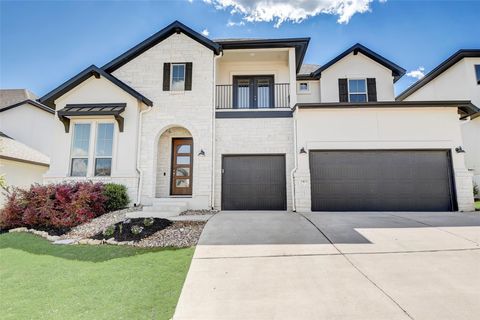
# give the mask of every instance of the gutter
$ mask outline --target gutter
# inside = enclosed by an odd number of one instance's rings
[[[298,164],[297,145],[297,120],[295,114],[293,114],[293,127],[294,133],[293,131],[294,137],[293,136],[294,148],[294,154],[293,152],[294,160],[294,167],[291,172],[290,175],[291,180],[292,200],[292,211],[296,213],[296,208],[295,187],[295,179],[294,175],[298,168]]]
[[[148,109],[139,112],[139,119],[137,129],[137,156],[136,171],[138,172],[139,176],[137,191],[137,196],[136,203],[133,205],[137,206],[140,204],[141,200],[141,190],[143,179],[143,170],[139,167],[140,159],[141,142],[142,124],[143,114],[145,114],[151,111],[153,107],[148,105]]]
[[[213,63],[213,84],[212,107],[212,146],[212,163],[211,170],[212,168],[211,181],[211,189],[210,202],[210,206],[212,210],[214,209],[215,193],[215,165],[216,157],[215,138],[215,134],[216,130],[215,129],[216,125],[215,121],[216,111],[216,96],[215,92],[216,88],[216,63],[217,59],[223,56],[223,51],[221,51],[219,55],[214,56]]]

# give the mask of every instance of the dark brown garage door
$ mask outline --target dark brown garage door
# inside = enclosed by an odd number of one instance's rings
[[[312,211],[450,211],[455,210],[454,194],[452,185],[450,153],[445,150],[426,151],[310,151],[310,158]]]
[[[223,156],[222,167],[223,171],[222,178],[222,210],[286,210],[286,180],[285,155],[236,155],[234,156]]]

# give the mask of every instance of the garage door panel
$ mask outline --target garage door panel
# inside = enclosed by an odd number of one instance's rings
[[[286,179],[285,156],[281,155],[234,155],[230,156],[224,156],[223,161],[222,192],[222,208],[225,210],[286,210]]]
[[[442,150],[408,151],[310,151],[311,188],[312,196],[312,210],[323,211],[446,211],[453,210],[452,189],[452,183],[450,175],[450,162],[447,151]]]

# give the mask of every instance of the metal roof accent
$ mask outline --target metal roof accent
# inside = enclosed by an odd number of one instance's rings
[[[70,124],[70,120],[68,117],[76,116],[74,117],[83,116],[102,116],[109,115],[113,115],[118,124],[120,132],[123,132],[124,126],[124,118],[120,115],[126,108],[126,103],[99,103],[97,104],[67,104],[66,107],[58,111],[57,114],[60,120],[64,125],[66,134],[69,132]]]
[[[394,82],[398,81],[405,73],[407,71],[389,60],[383,57],[369,49],[359,43],[357,43],[327,63],[322,66],[311,74],[311,77],[316,78],[321,78],[321,72],[325,70],[346,56],[352,52],[353,52],[355,56],[359,52],[378,63],[391,70],[394,78]]]
[[[75,76],[65,82],[61,85],[45,95],[39,99],[39,101],[53,108],[55,107],[54,101],[59,97],[63,95],[77,86],[81,83],[93,76],[97,78],[103,77],[107,79],[119,87],[123,90],[144,103],[149,106],[153,106],[153,102],[134,89],[129,86],[112,75],[108,73],[94,65],[92,65],[85,69]]]
[[[421,79],[416,82],[401,93],[395,99],[399,101],[403,100],[427,84],[445,71],[458,62],[464,58],[471,57],[480,57],[480,49],[460,49],[441,63]]]
[[[183,33],[203,45],[212,50],[217,56],[221,51],[221,46],[217,43],[209,39],[178,21],[175,21],[156,33],[113,60],[103,66],[102,69],[109,73],[113,72],[125,64],[162,41],[175,33]]]

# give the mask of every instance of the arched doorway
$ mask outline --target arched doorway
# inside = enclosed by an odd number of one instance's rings
[[[163,132],[158,139],[157,156],[156,176],[155,197],[160,198],[175,196],[191,196],[193,184],[193,139],[190,131],[180,126],[176,126],[168,129]]]

